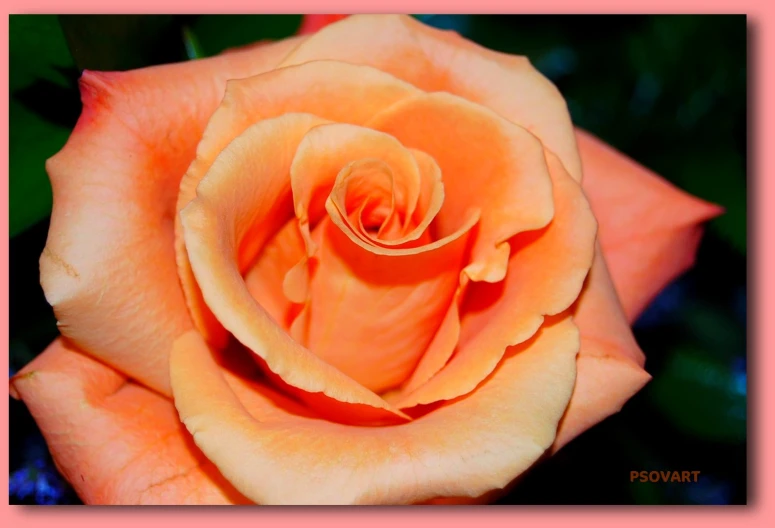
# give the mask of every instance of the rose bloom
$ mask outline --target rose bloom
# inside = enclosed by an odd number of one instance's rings
[[[62,336],[11,381],[12,394],[24,401],[43,432],[58,467],[86,504],[389,504],[491,501],[541,458],[616,411],[650,379],[629,325],[663,286],[692,264],[704,221],[720,213],[718,208],[689,196],[572,124],[562,94],[523,57],[500,54],[406,16],[352,16],[305,36],[233,50],[214,58],[124,72],[84,72],[80,81],[84,112],[65,147],[46,164],[55,193],[51,227],[40,263],[42,287],[57,316]]]

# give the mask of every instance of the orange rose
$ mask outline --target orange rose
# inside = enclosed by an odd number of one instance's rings
[[[41,258],[41,282],[64,335],[11,382],[14,393],[25,401],[42,430],[59,468],[86,503],[183,503],[386,504],[489,499],[545,455],[617,410],[650,379],[628,325],[665,284],[691,264],[703,221],[717,214],[717,208],[690,197],[583,132],[574,131],[562,95],[523,58],[489,51],[450,32],[434,30],[407,16],[353,16],[312,35],[233,51],[215,58],[119,73],[84,72],[81,82],[84,111],[65,148],[48,162],[55,200],[47,246]]]

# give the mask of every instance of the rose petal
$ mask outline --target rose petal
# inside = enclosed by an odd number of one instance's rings
[[[173,390],[180,415],[198,445],[237,488],[255,502],[270,504],[395,504],[417,502],[441,496],[478,496],[491,489],[503,487],[537,460],[554,439],[557,423],[568,402],[574,382],[578,332],[568,317],[544,327],[534,339],[511,351],[495,372],[473,393],[402,426],[359,428],[284,413],[268,400],[263,409],[254,404],[249,413],[222,378],[208,348],[195,331],[178,340],[171,364]]]
[[[287,68],[277,69],[254,77],[229,81],[222,103],[212,115],[196,152],[196,156],[181,182],[177,205],[178,212],[195,197],[197,186],[219,153],[235,138],[256,122],[288,113],[310,113],[331,121],[361,124],[381,110],[410,95],[418,92],[414,87],[387,74],[371,68],[324,60]],[[187,302],[196,326],[212,344],[222,347],[226,342],[228,335],[205,305],[189,264],[179,219],[176,224],[176,253],[180,276]]]
[[[652,378],[643,368],[645,357],[635,341],[616,294],[598,243],[594,262],[584,289],[576,306],[574,319],[581,334],[581,349],[577,360],[578,366],[577,381],[569,407],[560,425],[558,436],[552,449],[556,451],[587,429],[620,410],[623,404],[643,387]]]
[[[600,347],[605,343],[609,343],[607,355],[621,355],[639,366],[643,366],[645,357],[635,341],[610,276],[600,243],[596,245],[594,261],[582,293],[579,297],[575,315],[575,320],[584,338],[596,341]]]
[[[188,504],[232,504],[249,502],[228,483],[198,449],[181,423],[172,402],[145,388],[130,381],[114,370],[82,354],[71,344],[58,338],[51,346],[11,380],[11,392],[24,401],[43,433],[58,469],[73,486],[81,499],[87,504],[122,505],[155,504],[173,505]]]
[[[47,243],[40,260],[42,285],[48,301],[53,305],[62,332],[88,352],[164,394],[169,392],[167,355],[173,339],[190,327],[190,320],[179,285],[174,260],[172,222],[179,180],[193,157],[195,147],[205,123],[219,102],[227,79],[259,73],[273,67],[299,40],[292,40],[213,58],[119,73],[84,72],[80,83],[84,110],[66,146],[46,163],[55,198]]]
[[[556,439],[551,451],[556,452],[576,437],[615,413],[651,379],[650,375],[642,368],[628,360],[612,356],[597,355],[597,343],[581,338],[581,350],[587,351],[589,355],[580,355],[577,361],[577,380],[568,410],[560,424]]]
[[[554,220],[544,230],[526,233],[511,240],[512,252],[505,280],[499,283],[473,283],[468,285],[467,299],[463,307],[459,344],[455,354],[446,366],[425,384],[394,402],[396,406],[404,408],[457,397],[472,390],[498,365],[507,347],[528,340],[540,327],[545,316],[557,314],[569,308],[576,300],[592,263],[596,226],[595,219],[579,185],[572,179],[556,156],[547,151],[547,160],[554,187],[556,213]]]
[[[577,129],[577,139],[584,167],[584,188],[600,225],[600,240],[609,269],[629,322],[633,322],[663,287],[693,265],[696,251],[702,232],[702,223],[720,214],[721,208],[698,199],[682,191],[588,133]]]
[[[284,66],[322,59],[330,59],[376,67],[427,91],[447,91],[488,107],[507,119],[524,127],[540,138],[545,145],[559,156],[569,173],[577,180],[581,180],[581,168],[570,119],[565,100],[555,86],[532,66],[527,58],[498,53],[479,46],[454,33],[429,27],[407,15],[353,15],[320,30],[297,48],[282,62]]]
[[[416,367],[401,387],[383,395],[386,401],[395,404],[424,384],[434,376],[446,365],[453,354],[458,344],[460,336],[460,312],[461,304],[469,283],[469,279],[465,273],[461,273],[459,283],[440,325]]]
[[[477,216],[471,216],[458,232],[436,243],[411,250],[394,250],[389,254],[375,253],[365,244],[353,243],[354,235],[342,231],[348,228],[329,222],[323,236],[318,266],[312,281],[307,345],[316,355],[375,392],[380,392],[397,385],[408,377],[427,348],[442,320],[459,280],[460,271],[466,255],[467,235],[477,220]]]
[[[433,157],[442,172],[446,199],[436,218],[437,231],[443,236],[456,230],[467,209],[477,208],[482,211],[480,229],[472,250],[471,262],[464,271],[472,280],[494,282],[502,280],[506,271],[508,256],[508,239],[520,232],[543,228],[553,216],[552,187],[541,143],[524,129],[505,120],[486,108],[446,93],[433,93],[407,98],[374,117],[367,125],[393,135],[405,146],[423,151]]]
[[[290,167],[293,157],[303,137],[313,128],[327,122],[310,114],[286,114],[281,117],[260,121],[231,142],[216,159],[197,189],[197,197],[180,213],[190,264],[207,305],[218,320],[233,336],[262,359],[268,370],[289,385],[307,393],[321,393],[327,405],[341,409],[337,402],[349,405],[347,420],[407,419],[406,415],[396,410],[374,393],[318,358],[291,338],[251,296],[241,276],[241,267],[246,267],[261,250],[270,237],[280,229],[292,216]]]
[[[266,311],[279,326],[288,330],[298,311],[293,303],[283,294],[283,281],[290,270],[297,262],[305,257],[306,251],[303,239],[296,220],[292,219],[288,221],[264,247],[257,258],[256,262],[250,269],[245,276],[246,287],[253,297]]]
[[[467,246],[467,233],[479,218],[473,210],[467,217],[457,218],[457,231],[431,244],[383,248],[373,236],[361,231],[362,219],[354,221],[347,216],[362,214],[363,209],[357,209],[358,202],[375,196],[382,204],[385,217],[411,218],[421,198],[420,209],[431,206],[435,197],[421,197],[421,190],[440,186],[440,171],[435,163],[429,165],[430,157],[419,152],[425,174],[428,168],[434,169],[430,176],[421,175],[415,156],[390,135],[349,124],[332,124],[315,127],[305,136],[298,148],[290,170],[297,218],[308,248],[308,255],[288,275],[294,279],[285,281],[287,297],[295,302],[312,302],[310,309],[303,312],[293,329],[296,336],[319,357],[370,389],[379,392],[404,381],[416,364],[439,325],[456,285]],[[320,252],[309,236],[309,225],[319,222],[324,212],[323,200],[333,223],[323,236],[324,246]],[[317,262],[314,280],[310,282],[302,276],[312,256]],[[429,225],[432,219],[426,216],[417,226]],[[438,211],[436,207],[426,209],[426,214]]]
[[[314,33],[326,26],[347,17],[349,15],[318,14],[309,14],[307,15],[303,15],[302,23],[297,33],[297,34],[302,35]]]
[[[384,133],[351,124],[335,123],[317,127],[309,132],[299,145],[290,170],[295,212],[310,256],[314,255],[316,249],[309,236],[310,225],[315,225],[325,213],[327,198],[333,193],[332,200],[340,205],[340,209],[346,209],[345,199],[347,192],[346,185],[336,186],[337,176],[348,164],[362,160],[377,160],[387,168],[390,174],[387,195],[398,201],[394,206],[403,210],[403,214],[411,216],[419,199],[423,181],[416,158],[393,137]],[[378,178],[371,181],[367,179],[361,182],[362,191],[374,190],[377,184],[386,182]],[[362,233],[363,240],[371,240]],[[348,211],[339,211],[346,216]]]

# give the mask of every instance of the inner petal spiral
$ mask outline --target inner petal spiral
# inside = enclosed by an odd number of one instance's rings
[[[349,226],[366,241],[377,243],[380,239],[394,239],[398,237],[405,222],[405,204],[401,204],[397,207],[397,200],[394,175],[389,165],[378,159],[365,159],[352,162],[343,168],[338,175],[331,196],[333,202],[339,211],[348,221]]]
[[[259,305],[247,287],[241,271],[250,254],[261,250],[293,215],[293,209],[289,173],[292,160],[299,144],[308,132],[327,121],[308,114],[286,114],[281,117],[260,121],[229,144],[216,159],[198,186],[196,197],[181,212],[181,222],[190,263],[205,302],[217,319],[237,340],[254,353],[259,363],[271,375],[294,390],[294,394],[328,418],[357,423],[370,423],[409,419],[375,393],[315,355],[291,338],[263,306]]]
[[[292,335],[318,356],[370,389],[379,392],[398,385],[407,379],[437,331],[458,284],[468,245],[468,232],[479,219],[478,209],[469,211],[456,231],[435,242],[429,227],[443,200],[440,170],[434,161],[423,153],[406,149],[394,138],[384,133],[351,125],[331,124],[317,127],[309,132],[299,146],[291,170],[297,219],[307,242],[308,254],[285,276],[286,294],[305,306],[293,324]],[[309,234],[311,226],[323,231],[318,245]]]

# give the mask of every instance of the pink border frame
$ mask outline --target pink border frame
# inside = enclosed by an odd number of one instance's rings
[[[261,524],[348,526],[387,526],[440,522],[449,527],[485,523],[500,526],[524,525],[594,527],[644,527],[691,524],[706,527],[726,527],[730,525],[775,526],[775,450],[765,450],[765,437],[771,439],[775,430],[775,413],[766,413],[764,402],[775,402],[775,383],[766,381],[766,374],[775,375],[775,327],[768,327],[764,315],[774,309],[775,279],[763,271],[775,269],[775,208],[765,206],[767,198],[775,198],[775,179],[763,175],[775,173],[775,150],[765,148],[764,138],[775,137],[774,102],[764,94],[775,92],[775,5],[765,0],[629,0],[592,0],[583,4],[566,0],[544,0],[532,4],[490,0],[467,2],[460,0],[368,2],[369,10],[361,0],[340,0],[322,4],[307,0],[286,0],[274,8],[272,2],[220,0],[217,4],[196,0],[175,3],[141,0],[111,2],[109,10],[99,0],[83,0],[67,5],[50,0],[12,0],[5,2],[9,13],[112,12],[120,13],[293,12],[346,12],[543,13],[746,13],[749,18],[750,122],[750,173],[755,182],[751,215],[756,227],[750,230],[755,240],[751,270],[754,287],[751,333],[752,381],[749,503],[748,507],[654,507],[650,508],[618,507],[496,507],[486,508],[434,507],[356,508],[272,508],[268,509],[220,508],[36,508],[5,505],[0,512],[1,525],[20,528],[49,525],[83,527],[110,525],[114,527],[159,526],[170,521],[192,527],[227,521],[234,527]],[[2,247],[1,271],[6,278],[0,286],[3,299],[0,323],[0,342],[8,344],[8,244]],[[0,231],[8,233],[8,182],[0,188],[3,213],[0,217]],[[0,441],[8,449],[8,407],[2,406],[2,423],[5,433]],[[4,128],[0,156],[8,168],[8,128]],[[8,88],[8,54],[5,49],[1,57],[5,92]],[[7,490],[8,457],[1,458],[0,477]],[[3,47],[7,47],[8,17],[0,19]],[[0,101],[3,119],[8,122],[8,96]],[[3,346],[3,362],[7,364],[8,346]]]

